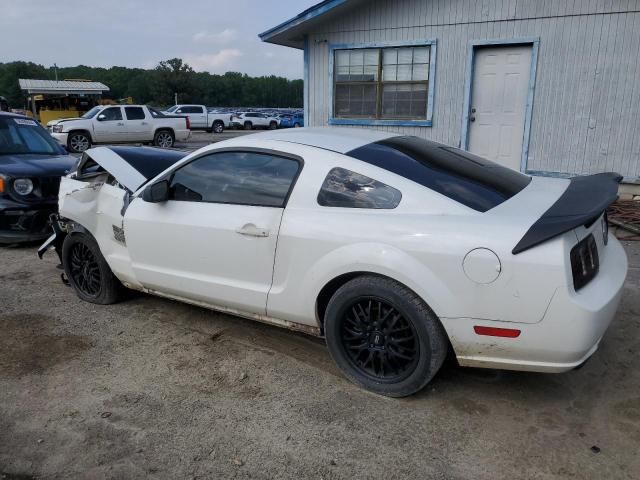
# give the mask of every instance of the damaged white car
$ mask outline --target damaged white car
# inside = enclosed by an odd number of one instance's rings
[[[434,377],[450,348],[461,365],[559,373],[579,366],[594,353],[617,309],[627,269],[626,255],[618,241],[608,233],[605,209],[616,199],[619,175],[599,174],[570,180],[529,177],[454,148],[424,140],[382,132],[324,128],[269,132],[229,140],[205,147],[189,155],[142,148],[97,148],[86,151],[76,170],[61,181],[59,200],[60,217],[54,222],[55,234],[40,250],[56,247],[69,282],[83,300],[103,304],[115,302],[124,287],[326,337],[330,354],[348,378],[367,389],[389,396],[406,396],[419,390]]]

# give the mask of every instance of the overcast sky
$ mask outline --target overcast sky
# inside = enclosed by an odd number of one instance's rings
[[[290,78],[303,78],[302,52],[295,49],[262,43],[256,35],[294,16],[319,0],[51,0],[3,0],[0,17],[0,62],[20,60],[46,65],[73,66],[80,64],[92,66],[123,66],[152,68],[161,60],[176,57],[182,58],[196,70],[222,74],[227,71],[238,71],[252,75],[276,74]]]

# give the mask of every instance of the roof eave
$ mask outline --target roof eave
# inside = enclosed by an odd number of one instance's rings
[[[304,44],[302,30],[302,26],[308,22],[317,18],[346,3],[349,0],[324,0],[286,21],[258,35],[263,42],[287,46],[294,48],[303,49]]]

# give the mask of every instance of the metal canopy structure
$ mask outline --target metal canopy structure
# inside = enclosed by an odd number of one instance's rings
[[[101,82],[68,80],[60,81],[31,79],[19,79],[19,88],[29,94],[100,94],[111,89]]]

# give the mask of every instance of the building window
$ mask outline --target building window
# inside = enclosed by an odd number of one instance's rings
[[[429,96],[430,78],[433,44],[423,45],[377,48],[335,49],[333,62],[334,94],[333,116],[335,120],[352,119],[430,121]]]

